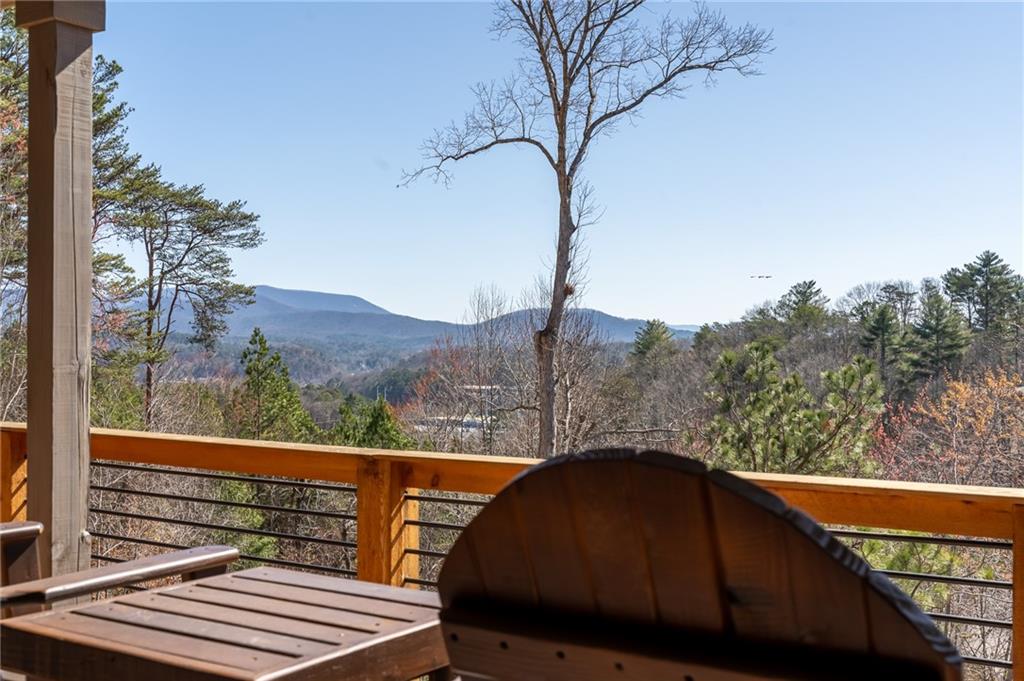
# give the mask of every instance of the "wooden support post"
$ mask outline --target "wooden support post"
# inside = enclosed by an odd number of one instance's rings
[[[90,370],[92,130],[92,33],[104,29],[105,5],[102,0],[20,0],[16,5],[17,25],[29,31],[29,94],[28,293],[28,444],[31,492],[28,496],[28,517],[45,524],[40,565],[43,576],[69,572],[88,567],[90,558],[86,524],[89,454],[89,374]]]
[[[357,471],[357,572],[360,580],[404,587],[406,578],[419,576],[410,572],[411,562],[407,560],[406,549],[418,547],[418,532],[406,523],[413,505],[404,500],[406,489],[405,482],[409,476],[409,466],[399,462],[390,462],[368,457],[360,462]]]
[[[1013,509],[1013,522],[1012,579],[1013,586],[1012,597],[1012,649],[1011,658],[1013,665],[1013,681],[1024,681],[1024,505],[1015,505]]]
[[[27,440],[25,432],[0,431],[0,522],[22,521],[27,519]]]

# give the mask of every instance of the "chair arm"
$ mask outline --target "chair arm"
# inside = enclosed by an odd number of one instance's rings
[[[158,578],[180,575],[186,576],[224,568],[239,557],[239,551],[232,547],[216,545],[194,548],[162,554],[53,577],[0,587],[0,606],[6,607],[30,603],[45,604]]]
[[[16,521],[10,522],[0,523],[0,544],[5,544],[9,542],[15,542],[19,543],[35,540],[42,534],[44,527],[41,523],[33,521]]]

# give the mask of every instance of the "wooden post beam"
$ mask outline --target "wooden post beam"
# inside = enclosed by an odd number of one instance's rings
[[[418,513],[418,505],[404,500],[409,469],[405,463],[368,458],[359,463],[357,470],[357,574],[361,580],[404,587],[406,578],[418,578],[418,561],[406,555],[407,548],[418,548],[419,529],[405,523]]]
[[[1024,504],[1014,506],[1013,510],[1014,526],[1012,557],[1012,637],[1011,658],[1013,666],[1013,681],[1024,681]]]
[[[89,402],[91,281],[92,101],[92,32],[104,30],[105,6],[103,0],[20,0],[16,4],[16,23],[29,31],[29,124],[28,261],[28,461],[31,472],[27,517],[44,523],[40,567],[42,576],[72,572],[89,566],[90,554],[86,525],[89,455]]]
[[[27,519],[27,437],[25,432],[2,430],[0,434],[0,522],[23,521]]]

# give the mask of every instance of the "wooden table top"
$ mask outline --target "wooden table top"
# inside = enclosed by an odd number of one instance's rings
[[[445,667],[447,658],[438,621],[439,601],[434,593],[272,568],[257,568],[50,611],[0,621],[3,668],[65,681],[117,679],[149,681],[235,679],[247,681],[345,679],[411,679]]]

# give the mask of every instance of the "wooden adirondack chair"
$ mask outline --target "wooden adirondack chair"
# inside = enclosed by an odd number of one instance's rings
[[[38,538],[44,529],[40,522],[0,522],[0,618],[40,610],[55,602],[74,598],[113,588],[122,587],[148,580],[181,575],[186,580],[223,572],[229,564],[239,557],[238,549],[226,546],[207,546],[177,551],[44,579],[39,578]]]
[[[511,482],[480,512],[458,539],[439,573],[442,624],[453,672],[468,680],[672,679],[678,681],[752,681],[756,679],[883,679],[953,681],[961,678],[961,661],[955,648],[911,599],[806,515],[755,485],[723,471],[709,471],[699,462],[664,453],[606,450],[557,458],[534,467]]]

